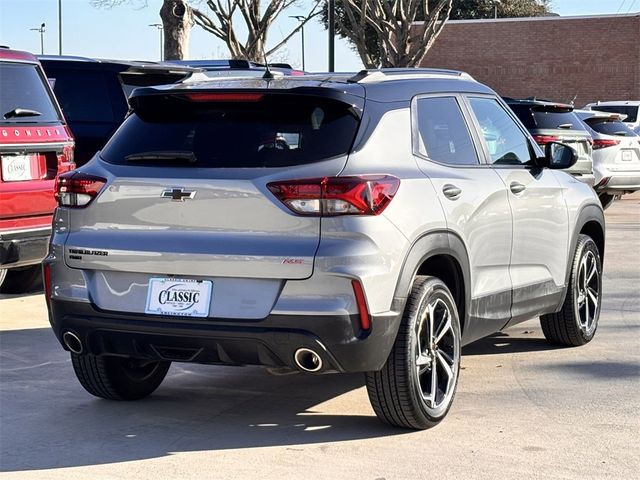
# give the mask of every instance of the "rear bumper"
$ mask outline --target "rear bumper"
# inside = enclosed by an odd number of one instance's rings
[[[311,348],[322,357],[324,367],[322,372],[357,372],[379,370],[384,364],[393,345],[400,321],[400,314],[373,316],[371,331],[364,333],[359,331],[357,315],[306,316],[272,315],[258,321],[219,319],[201,319],[104,312],[87,303],[53,300],[49,301],[49,320],[60,343],[64,332],[72,331],[81,339],[85,352],[97,355],[114,355],[197,363],[241,365],[245,364],[295,368],[294,353],[298,348]]]
[[[0,232],[0,267],[5,268],[13,268],[39,264],[47,254],[49,240],[51,233],[51,228],[42,228],[44,229],[29,230],[13,232]]]
[[[574,176],[577,180],[588,185],[592,187],[595,185],[595,177],[594,175],[590,173],[586,174],[580,173],[576,173],[569,171],[566,172],[569,173]]]
[[[599,193],[606,192],[616,193],[636,191],[640,189],[640,172],[634,172],[629,174],[617,172],[611,172],[609,179],[605,184],[596,188]]]

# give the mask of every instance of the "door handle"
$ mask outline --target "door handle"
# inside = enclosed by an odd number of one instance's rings
[[[447,184],[443,186],[443,194],[448,198],[454,200],[458,198],[462,192],[462,190],[456,186],[451,184]]]
[[[510,185],[510,189],[512,193],[517,194],[522,193],[526,188],[526,186],[518,182],[512,182]]]

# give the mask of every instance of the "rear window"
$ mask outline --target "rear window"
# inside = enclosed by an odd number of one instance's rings
[[[580,121],[573,112],[566,112],[550,111],[547,109],[529,105],[519,105],[509,104],[510,107],[518,117],[527,129],[549,129],[578,130],[583,131],[585,130]]]
[[[307,164],[349,153],[360,121],[350,105],[337,101],[315,96],[257,94],[260,101],[216,102],[201,102],[189,100],[183,96],[142,97],[135,113],[128,117],[102,151],[101,156],[107,162],[118,164],[142,164],[150,166],[172,165],[190,167],[223,168],[249,168],[289,166]]]
[[[633,137],[637,136],[635,132],[628,127],[623,123],[619,121],[613,121],[606,119],[591,118],[586,120],[586,123],[595,131],[602,134],[617,136]]]
[[[592,106],[593,111],[594,110],[612,113],[619,113],[627,115],[627,118],[623,121],[631,123],[636,121],[638,117],[638,111],[640,107],[636,106],[626,106],[622,105],[618,106],[606,106],[598,105],[596,106]]]
[[[0,63],[0,124],[34,124],[59,123],[61,119],[54,105],[45,80],[40,74],[37,66],[32,64],[8,63]]]

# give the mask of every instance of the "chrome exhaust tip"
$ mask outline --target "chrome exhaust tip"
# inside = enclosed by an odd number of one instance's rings
[[[306,348],[299,348],[294,355],[294,360],[297,367],[301,370],[307,372],[314,373],[319,371],[323,368],[323,363],[321,357],[314,351],[310,349]]]
[[[74,333],[70,331],[67,331],[63,333],[62,339],[65,345],[72,353],[77,354],[82,354],[83,350],[83,346],[81,341],[79,337]]]

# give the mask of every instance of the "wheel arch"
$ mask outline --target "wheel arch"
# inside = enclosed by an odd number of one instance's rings
[[[403,311],[414,280],[419,275],[430,275],[438,278],[444,282],[451,292],[458,308],[461,324],[461,329],[463,333],[469,316],[468,309],[471,297],[470,282],[470,267],[467,251],[462,240],[453,232],[445,230],[426,233],[417,239],[411,247],[405,259],[396,287],[394,298],[394,302],[399,310]]]

